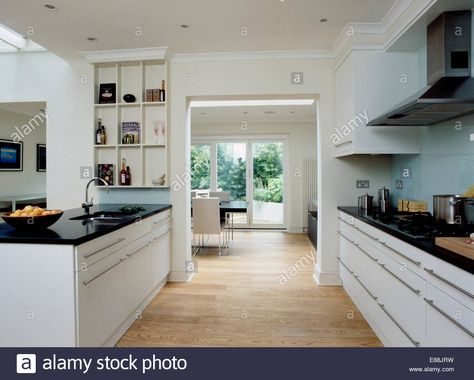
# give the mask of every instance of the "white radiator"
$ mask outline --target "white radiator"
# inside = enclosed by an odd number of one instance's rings
[[[309,160],[304,160],[303,165],[303,210],[313,211],[317,211],[317,204],[315,203],[317,200],[317,164],[316,160],[312,159],[307,159]],[[303,225],[307,225],[307,216],[304,212],[303,219]]]

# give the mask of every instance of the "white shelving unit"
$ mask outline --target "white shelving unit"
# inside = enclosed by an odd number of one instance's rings
[[[168,162],[169,120],[169,110],[167,102],[152,102],[146,101],[146,90],[161,88],[162,79],[166,81],[166,100],[168,100],[169,76],[167,60],[141,60],[137,61],[95,63],[95,93],[93,137],[94,141],[99,119],[105,127],[107,135],[107,141],[105,145],[94,145],[94,154],[95,170],[98,175],[98,164],[114,164],[114,184],[111,188],[169,188]],[[122,144],[122,122],[140,122],[139,144]],[[110,104],[99,104],[99,91],[100,85],[106,83],[116,83],[116,103]],[[123,158],[130,168],[132,181],[130,186],[120,186],[118,182]],[[136,98],[136,102],[132,103],[123,102],[124,94],[133,94]],[[152,183],[153,179],[158,179],[166,174],[164,185],[159,186]],[[164,125],[164,139],[160,131],[160,124]]]

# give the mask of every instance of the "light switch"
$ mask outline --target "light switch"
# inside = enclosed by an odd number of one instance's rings
[[[474,133],[470,134],[470,141],[473,142],[474,142]]]

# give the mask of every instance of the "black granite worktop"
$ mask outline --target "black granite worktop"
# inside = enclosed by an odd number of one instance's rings
[[[97,238],[122,228],[133,223],[139,218],[143,219],[172,208],[170,204],[140,204],[145,210],[132,214],[124,216],[122,220],[112,223],[96,223],[86,222],[82,220],[69,220],[72,218],[84,215],[84,210],[81,208],[66,210],[57,222],[47,229],[35,232],[17,230],[0,219],[0,243],[39,244],[49,244],[78,245]],[[117,211],[125,205],[119,204],[100,204],[93,206],[90,210],[90,215],[96,212]]]
[[[466,257],[436,245],[434,238],[422,238],[424,239],[410,237],[410,236],[389,225],[383,223],[369,216],[364,215],[358,207],[345,207],[340,206],[338,209],[364,222],[389,234],[434,256],[473,274],[474,274],[474,261]]]

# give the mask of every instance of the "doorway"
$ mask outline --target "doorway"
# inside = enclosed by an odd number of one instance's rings
[[[230,137],[197,138],[192,141],[191,154],[191,167],[192,189],[197,190],[223,191],[229,193],[231,201],[248,201],[248,210],[246,214],[235,214],[234,225],[239,228],[266,229],[286,229],[286,198],[287,138],[283,136],[268,137],[256,136],[250,138]]]

